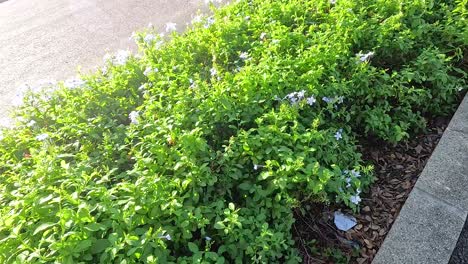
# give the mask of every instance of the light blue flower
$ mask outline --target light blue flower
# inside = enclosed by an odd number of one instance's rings
[[[374,52],[369,52],[365,54],[360,53],[356,54],[359,58],[360,62],[366,62],[370,60],[374,55]]]
[[[139,116],[139,112],[137,111],[132,111],[131,113],[130,111],[129,118],[132,124],[138,124],[139,122],[138,120]]]
[[[351,195],[350,200],[351,202],[357,205],[361,202],[361,198],[360,198],[359,194],[357,194],[352,196]]]
[[[285,96],[286,97],[284,98],[289,100],[291,104],[296,104],[300,101],[304,99],[305,95],[305,90],[302,90],[298,92],[292,92]]]
[[[46,133],[42,133],[44,134],[41,134],[35,137],[36,139],[36,140],[40,141],[44,141],[45,139],[49,138],[49,135]]]
[[[144,42],[149,45],[157,38],[152,34],[147,34],[144,38]]]
[[[208,17],[205,24],[204,25],[205,28],[208,28],[215,23],[215,18],[211,16],[212,17]]]
[[[343,129],[339,129],[335,134],[334,136],[336,140],[338,140],[342,139],[342,135]]]
[[[322,97],[322,100],[327,103],[330,103],[334,100],[332,98],[326,97]]]
[[[64,85],[66,88],[73,89],[82,87],[86,85],[86,81],[85,81],[80,78],[69,78],[71,79],[67,79],[64,83]]]
[[[307,98],[307,104],[309,104],[311,106],[315,104],[316,102],[316,98],[313,96],[311,96]]]
[[[357,178],[359,178],[361,175],[359,171],[353,170],[352,169],[351,174]]]
[[[336,98],[336,100],[338,104],[342,104],[344,101],[344,96],[340,96]]]

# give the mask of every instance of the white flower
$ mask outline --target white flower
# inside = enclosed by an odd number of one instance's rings
[[[351,195],[350,200],[351,202],[357,205],[361,202],[361,197],[360,199],[359,194],[357,194],[352,196]]]
[[[144,38],[144,42],[149,45],[156,39],[156,36],[152,34],[147,34]]]
[[[202,16],[200,15],[196,15],[192,20],[191,22],[192,24],[199,23],[202,21]]]
[[[138,124],[139,112],[137,111],[133,111],[129,114],[129,118],[132,124]]]
[[[357,53],[359,54],[355,54],[360,58],[358,59],[362,62],[366,62],[370,60],[374,55],[374,52],[369,52],[365,54]]]
[[[329,0],[330,4],[334,5],[334,3],[335,5],[337,0],[330,0],[330,2]]]
[[[216,69],[215,68],[211,68],[210,71],[211,76],[216,76],[218,73]]]
[[[176,26],[177,24],[172,22],[168,22],[167,24],[166,22],[166,32],[175,31],[177,30]]]
[[[250,20],[250,16],[246,16],[244,19],[247,21]]]
[[[167,235],[161,236],[158,237],[161,238],[171,241],[170,240],[172,239],[170,235],[168,233]]]
[[[132,32],[129,38],[129,40],[133,40],[133,41],[137,40],[138,34],[136,32]]]
[[[35,137],[37,139],[35,140],[42,141],[46,139],[49,138],[49,135],[45,133],[44,133],[42,134],[41,134]]]
[[[26,126],[31,127],[35,125],[36,123],[36,121],[34,120],[29,121],[26,125]]]
[[[213,239],[211,237],[207,236],[205,238],[206,241],[210,241]]]
[[[130,57],[131,56],[131,52],[127,50],[119,50],[115,55],[112,60],[112,63],[116,65],[122,65],[126,64],[126,63]]]
[[[83,87],[85,84],[86,86],[86,81],[85,81],[80,78],[75,78],[77,77],[68,79],[64,82],[64,86],[67,88],[72,89]]]
[[[239,57],[243,60],[247,60],[249,57],[248,53],[246,52],[241,52]]]
[[[138,89],[139,91],[143,91],[147,88],[147,84],[145,83],[146,84],[142,84]]]
[[[339,129],[335,134],[334,136],[336,140],[338,140],[342,139],[342,133],[343,129]]]
[[[147,67],[143,73],[146,77],[147,76],[151,73],[153,72],[156,73],[160,71],[156,68],[148,67]]]
[[[192,78],[189,78],[190,88],[192,89],[196,87],[197,85]]]
[[[265,31],[264,33],[263,31],[260,35],[260,39],[263,40],[265,39],[266,35]]]
[[[316,103],[316,100],[314,96],[311,96],[307,98],[307,104],[309,104],[311,106]]]
[[[152,72],[152,68],[151,67],[147,67],[143,73],[146,77],[147,76]]]
[[[254,164],[254,168],[252,169],[257,170],[258,170],[260,166],[256,164]]]
[[[273,39],[272,42],[274,44],[278,44],[280,41],[277,39]]]

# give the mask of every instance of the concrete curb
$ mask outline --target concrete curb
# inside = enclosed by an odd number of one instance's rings
[[[448,263],[468,214],[468,93],[455,114],[414,187],[373,262],[375,264],[408,264],[412,263],[439,264]]]

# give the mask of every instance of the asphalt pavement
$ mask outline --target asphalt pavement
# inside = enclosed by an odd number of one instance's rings
[[[45,80],[61,80],[75,76],[79,66],[82,72],[89,71],[102,64],[103,55],[122,49],[136,50],[136,46],[129,38],[132,32],[142,28],[152,23],[156,29],[163,31],[166,23],[171,22],[177,23],[178,30],[182,30],[185,26],[200,9],[207,12],[207,7],[203,0],[0,0],[0,124],[9,125],[8,113],[12,106],[12,100],[18,91],[18,87],[25,83],[34,85]]]

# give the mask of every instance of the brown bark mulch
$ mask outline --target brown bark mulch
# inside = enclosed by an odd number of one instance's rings
[[[305,215],[298,210],[295,214],[296,222],[293,228],[294,237],[303,257],[303,263],[352,263],[371,263],[398,214],[430,156],[440,139],[451,118],[435,118],[428,126],[427,133],[416,136],[406,142],[402,142],[396,145],[391,145],[366,139],[360,148],[364,160],[373,164],[376,180],[369,191],[363,195],[359,214],[353,214],[350,210],[342,208],[332,208],[315,204],[305,207],[309,209]],[[333,212],[338,209],[356,217],[358,225],[346,232],[338,230],[333,223]]]

